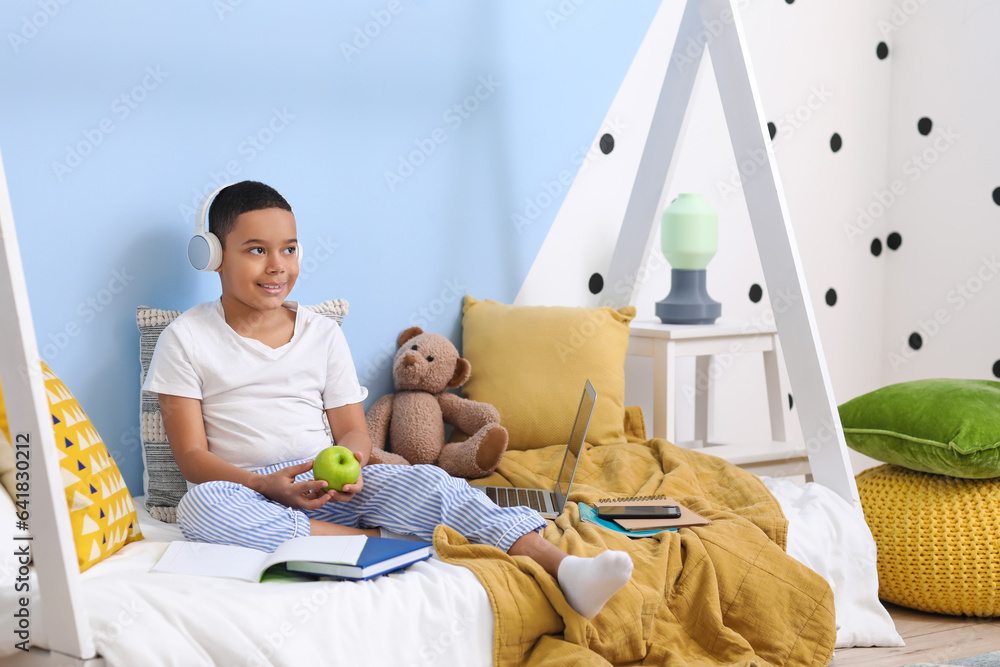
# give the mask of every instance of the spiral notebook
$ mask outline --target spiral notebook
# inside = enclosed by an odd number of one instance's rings
[[[594,507],[619,506],[666,505],[678,505],[681,509],[681,517],[674,519],[614,519],[615,523],[627,530],[648,530],[711,525],[712,522],[677,502],[673,498],[663,495],[621,498],[605,498],[597,501]]]

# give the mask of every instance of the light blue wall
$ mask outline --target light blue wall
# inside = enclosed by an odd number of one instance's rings
[[[511,221],[562,169],[578,169],[578,156],[588,149],[656,10],[656,2],[601,3],[578,0],[459,2],[384,0],[345,3],[218,0],[214,2],[71,2],[67,0],[7,0],[0,19],[0,139],[42,356],[75,392],[116,458],[132,492],[140,492],[142,467],[138,443],[138,339],[134,315],[137,304],[182,309],[218,296],[218,279],[191,271],[183,254],[199,198],[215,183],[250,178],[271,183],[288,198],[295,211],[307,258],[294,297],[305,303],[345,297],[352,305],[345,327],[360,374],[374,398],[391,391],[387,359],[399,330],[416,323],[461,342],[461,294],[512,301],[558,209],[562,196],[520,231]],[[434,151],[398,182],[385,175],[435,137]],[[462,117],[450,109],[466,100],[474,110]]]

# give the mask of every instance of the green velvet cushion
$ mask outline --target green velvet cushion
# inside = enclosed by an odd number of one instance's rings
[[[847,443],[851,448],[875,459],[914,470],[963,478],[980,479],[1000,476],[1000,382],[983,380],[951,379],[928,379],[891,385],[858,397],[841,405],[839,410]]]

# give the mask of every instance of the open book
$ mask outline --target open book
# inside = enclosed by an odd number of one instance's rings
[[[307,536],[292,539],[282,544],[273,553],[244,547],[193,542],[173,541],[151,571],[233,578],[255,582],[260,581],[265,571],[271,566],[282,563],[320,562],[353,566],[357,564],[369,540],[383,540],[362,535],[349,536]],[[401,540],[388,540],[394,543]]]

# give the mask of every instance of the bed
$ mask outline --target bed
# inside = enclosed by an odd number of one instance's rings
[[[835,646],[894,642],[891,621],[876,599],[877,581],[858,579],[854,566],[863,550],[852,538],[860,530],[848,504],[823,486],[760,478],[715,457],[644,437],[637,409],[629,408],[631,426],[626,444],[587,446],[567,511],[547,527],[545,536],[573,554],[592,554],[605,547],[629,551],[636,565],[633,581],[590,623],[571,612],[553,580],[528,558],[512,558],[493,548],[469,544],[455,532],[440,526],[435,535],[435,557],[399,573],[367,582],[314,581],[296,577],[252,585],[241,581],[148,572],[171,540],[181,539],[177,525],[152,519],[141,496],[133,499],[145,539],[131,543],[81,575],[81,592],[98,654],[110,665],[293,665],[308,659],[322,664],[503,665],[655,664],[666,665],[827,665]],[[712,520],[714,525],[634,540],[579,521],[576,502],[593,502],[614,488],[614,495],[666,493]],[[550,484],[556,473],[558,446],[508,453],[497,472],[478,483],[527,485]],[[0,655],[11,664],[43,664],[39,650],[24,654],[4,641]],[[16,605],[11,585],[0,586],[0,616],[9,624]],[[36,623],[31,638],[36,650],[50,645],[50,639]],[[31,613],[38,615],[45,600],[32,585]],[[830,574],[849,562],[845,576]],[[9,638],[13,629],[0,626],[0,633]]]
[[[543,352],[566,331],[599,321],[602,328],[582,342],[577,352],[600,363],[582,370],[603,388],[566,512],[547,526],[544,536],[571,554],[592,555],[608,547],[629,552],[635,565],[632,581],[590,622],[571,611],[553,579],[531,560],[468,542],[442,525],[434,533],[435,558],[388,577],[362,583],[282,579],[260,583],[149,572],[170,541],[179,538],[162,486],[146,483],[160,498],[131,497],[109,454],[70,390],[43,363],[40,381],[52,415],[37,426],[31,456],[56,470],[32,473],[31,524],[35,562],[22,573],[16,560],[0,561],[0,636],[12,638],[29,613],[30,641],[21,652],[13,639],[0,643],[4,664],[147,665],[291,665],[310,660],[326,664],[576,665],[580,664],[745,665],[826,665],[835,647],[901,643],[885,610],[878,604],[874,545],[859,509],[825,486],[763,479],[719,458],[646,436],[641,410],[615,405],[615,382],[620,384],[630,317],[612,309],[600,321],[584,309],[564,309],[557,324],[546,309],[542,328],[530,330],[536,312],[471,301],[463,323],[465,336],[510,329],[502,341],[528,358],[530,345],[516,339],[513,330],[527,336]],[[559,463],[559,435],[569,430],[554,395],[562,377],[570,402],[577,402],[580,383],[561,368],[543,383],[545,399],[529,396],[530,407],[504,408],[513,443],[495,474],[474,483],[551,488]],[[714,522],[637,540],[581,522],[577,504],[605,497],[666,494]],[[488,378],[520,401],[528,389],[506,376],[532,377],[508,363],[500,342],[492,339],[482,352],[467,337],[466,352],[480,368],[494,368],[473,389],[489,396]],[[81,517],[88,513],[77,494],[100,491],[110,515],[100,532],[110,537],[114,550],[103,554],[80,547]],[[95,448],[78,459],[99,477],[77,479],[77,458],[53,457],[57,442]],[[16,385],[3,397],[11,414],[11,434],[26,430],[14,418],[25,411]],[[8,514],[0,514],[0,532],[15,525],[16,507],[2,494]],[[156,422],[143,398],[144,420]],[[18,545],[18,534],[3,540]],[[499,393],[490,402],[506,404]]]

